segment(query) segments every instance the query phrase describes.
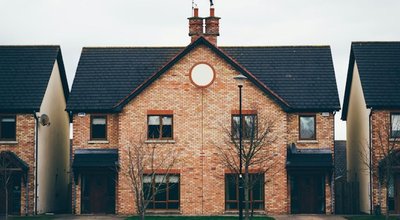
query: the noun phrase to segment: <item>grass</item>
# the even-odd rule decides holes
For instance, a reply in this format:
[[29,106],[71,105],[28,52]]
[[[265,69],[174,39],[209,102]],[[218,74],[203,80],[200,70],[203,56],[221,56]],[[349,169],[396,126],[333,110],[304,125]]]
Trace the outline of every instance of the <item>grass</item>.
[[[212,220],[236,220],[239,218],[236,216],[146,216],[146,220]],[[275,218],[264,216],[256,216],[258,217],[253,217],[253,219],[258,220],[272,220]],[[137,220],[140,218],[138,217],[135,216],[127,218],[127,220]]]
[[54,216],[38,215],[36,216],[9,216],[8,219],[11,220],[51,220],[55,218]]
[[[366,215],[364,216],[345,216],[346,219],[351,220],[384,220],[386,219],[384,215],[380,216],[372,215]],[[392,220],[398,220],[399,218],[395,216],[390,216],[389,219]]]

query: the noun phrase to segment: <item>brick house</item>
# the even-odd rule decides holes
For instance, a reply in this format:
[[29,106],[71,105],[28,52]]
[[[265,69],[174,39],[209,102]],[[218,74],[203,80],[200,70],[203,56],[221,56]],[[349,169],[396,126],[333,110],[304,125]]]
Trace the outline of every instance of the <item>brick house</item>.
[[[359,182],[359,189],[360,211],[366,213],[373,213],[376,206],[380,205],[384,211],[389,208],[389,212],[400,213],[400,170],[397,168],[390,178],[389,185],[389,189],[386,197],[386,189],[383,184],[381,187],[378,180],[379,174],[378,168],[380,163],[387,153],[396,153],[394,149],[399,148],[400,116],[400,91],[399,87],[400,79],[399,75],[400,63],[400,42],[352,42],[351,49],[342,116],[342,120],[345,120],[347,124],[347,168],[348,172],[347,177],[349,181],[354,181]],[[389,207],[386,206],[386,199],[389,199]]]
[[[135,212],[134,200],[125,174],[124,165],[128,160],[125,146],[129,146],[129,141],[136,134],[145,134],[147,143],[158,143],[163,149],[180,151],[179,161],[174,166],[174,175],[170,181],[179,185],[158,198],[149,208],[150,212],[179,213],[183,215],[218,215],[237,211],[237,182],[228,180],[227,168],[222,165],[215,144],[225,145],[221,124],[230,126],[238,111],[238,87],[233,77],[242,74],[247,77],[243,90],[243,111],[249,118],[261,116],[274,118],[278,124],[273,132],[278,137],[275,144],[268,149],[275,154],[275,177],[265,175],[266,184],[260,184],[257,193],[252,191],[252,205],[261,213],[332,213],[332,162],[334,143],[334,113],[340,109],[331,55],[329,46],[238,47],[219,47],[216,40],[219,35],[219,18],[214,16],[214,8],[210,8],[210,17],[205,18],[199,17],[197,8],[189,21],[189,34],[192,43],[185,47],[83,47],[67,108],[73,116],[73,170],[75,179],[73,208],[76,213],[103,213],[131,214]],[[200,68],[204,77],[197,78],[196,73]],[[119,164],[119,169],[112,168]]]
[[[56,46],[0,46],[0,165],[0,179],[4,180],[4,177],[10,177],[8,192],[8,214],[22,215],[40,213],[65,211],[69,196],[68,189],[70,181],[69,174],[69,117],[65,110],[66,102],[69,92],[60,47]],[[0,212],[5,214],[5,188],[1,187],[0,192]],[[4,172],[10,173],[4,176]]]

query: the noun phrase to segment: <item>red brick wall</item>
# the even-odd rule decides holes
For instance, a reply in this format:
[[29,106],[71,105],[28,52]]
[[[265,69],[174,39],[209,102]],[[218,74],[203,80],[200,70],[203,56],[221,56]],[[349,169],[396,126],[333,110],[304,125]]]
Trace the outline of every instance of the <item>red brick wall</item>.
[[[20,114],[16,116],[16,143],[10,144],[0,143],[0,151],[12,151],[29,166],[28,175],[28,213],[33,215],[34,207],[34,181],[35,159],[35,120],[32,114]],[[26,211],[26,188],[24,182],[21,185],[21,206],[20,213],[25,215]]]
[[[118,146],[121,166],[117,187],[117,214],[132,214],[135,210],[133,198],[126,175],[127,152],[125,147],[130,145],[130,140],[139,141],[138,136],[145,137],[147,128],[147,110],[173,110],[174,143],[159,143],[158,147],[160,151],[174,151],[179,153],[179,159],[173,168],[180,171],[180,185],[181,189],[180,204],[180,212],[185,215],[217,215],[225,213],[225,188],[224,177],[226,168],[222,165],[217,147],[226,145],[224,138],[223,126],[231,127],[231,112],[238,109],[238,88],[233,77],[240,74],[205,46],[199,46],[184,57],[168,71],[123,108],[122,112],[118,115],[110,116],[115,120],[109,120],[108,127],[109,144],[89,144],[90,116],[74,116],[74,149],[83,148],[113,148]],[[270,162],[277,166],[265,176],[268,181],[265,187],[265,212],[269,214],[280,214],[289,212],[289,199],[287,175],[285,166],[286,158],[286,148],[288,143],[297,142],[298,126],[297,115],[288,115],[277,104],[250,82],[246,82],[243,88],[243,110],[257,110],[259,117],[273,119],[275,123],[273,134],[277,140],[268,148],[274,159]],[[216,74],[215,80],[211,86],[203,89],[195,87],[189,80],[189,70],[198,62],[206,62],[214,67]],[[333,116],[325,117],[317,116],[317,137],[318,143],[312,143],[316,147],[329,147],[333,149]],[[330,200],[330,187],[328,183],[327,188],[327,200]]]
[[390,123],[391,111],[380,111],[374,110],[371,115],[372,141],[372,163],[373,173],[372,177],[373,181],[373,190],[372,195],[373,203],[373,207],[379,204],[379,198],[382,198],[381,203],[383,213],[386,209],[386,188],[383,184],[381,187],[381,195],[379,195],[378,170],[379,161],[382,160],[387,153],[391,151],[387,150],[394,147],[396,149],[400,148],[400,140],[392,141],[389,139],[390,131]]

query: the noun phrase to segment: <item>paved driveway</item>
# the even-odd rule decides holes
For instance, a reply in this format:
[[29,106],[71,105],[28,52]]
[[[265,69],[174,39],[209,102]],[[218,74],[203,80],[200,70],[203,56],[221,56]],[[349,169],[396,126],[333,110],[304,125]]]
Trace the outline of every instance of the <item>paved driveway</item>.
[[282,215],[278,216],[271,216],[273,217],[277,220],[345,220],[345,218],[341,216],[331,215]]

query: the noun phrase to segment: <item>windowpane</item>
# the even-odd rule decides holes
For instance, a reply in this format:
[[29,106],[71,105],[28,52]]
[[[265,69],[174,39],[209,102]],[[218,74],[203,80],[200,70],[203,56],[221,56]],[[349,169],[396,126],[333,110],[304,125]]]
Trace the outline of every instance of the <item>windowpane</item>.
[[232,127],[233,137],[235,138],[239,138],[239,133],[240,117],[238,116],[233,116],[232,119]]
[[165,138],[172,138],[172,125],[163,125],[162,128],[162,137]]
[[94,139],[106,139],[106,126],[107,128],[106,121],[106,117],[104,116],[95,116],[91,118],[91,138]]
[[[264,209],[264,185],[263,176],[259,176],[258,174],[250,174],[250,183],[252,186],[250,190],[250,206],[253,206],[254,209]],[[238,179],[236,174],[227,174],[225,177],[225,187],[226,185],[225,194],[225,206],[227,210],[234,209],[238,209],[238,202],[239,198],[238,191],[238,183],[239,179]]]
[[[152,181],[151,175],[144,176],[143,179],[144,184],[143,185],[145,191],[145,195],[147,199],[151,198],[154,195],[148,206],[149,209],[179,209],[180,192],[179,191],[179,175],[173,175],[167,176],[163,174],[154,175],[154,179]],[[156,193],[155,195],[152,193]]]
[[316,138],[315,133],[315,117],[313,116],[300,116],[300,139],[314,139]]
[[392,114],[391,117],[391,137],[395,138],[399,138],[400,136],[400,114]]
[[149,116],[148,119],[148,124],[151,125],[160,125],[160,117],[158,116]]
[[148,127],[148,138],[152,139],[159,138],[160,136],[160,126],[150,125]]
[[1,120],[1,125],[0,132],[1,130],[0,137],[2,139],[16,140],[16,124],[15,117],[11,116],[13,117],[2,117]]
[[255,133],[254,134],[256,126],[255,123],[255,115],[245,115],[244,118],[244,127],[243,138],[246,139],[250,139],[254,137]]
[[172,117],[170,116],[163,116],[162,119],[162,124],[165,125],[172,125]]

